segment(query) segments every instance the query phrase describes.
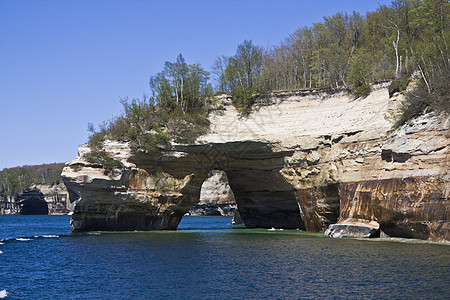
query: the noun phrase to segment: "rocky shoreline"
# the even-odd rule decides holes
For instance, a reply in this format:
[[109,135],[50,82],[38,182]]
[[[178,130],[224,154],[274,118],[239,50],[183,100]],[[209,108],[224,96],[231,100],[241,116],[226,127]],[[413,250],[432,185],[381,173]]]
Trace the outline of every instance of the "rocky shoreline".
[[62,182],[58,182],[50,184],[33,184],[16,197],[6,197],[2,199],[2,205],[0,208],[0,215],[31,214],[65,215],[73,211],[73,206],[69,200],[68,192],[65,186]]
[[135,152],[125,143],[110,140],[104,143],[104,150],[124,164],[125,168],[106,176],[101,166],[87,162],[85,156],[91,150],[86,146],[80,146],[78,157],[64,168],[62,176],[69,193],[70,201],[75,204],[71,225],[73,231],[106,230],[155,230],[175,229],[183,216],[197,205],[209,205],[200,201],[201,186],[212,170],[224,171],[244,224],[248,227],[299,229],[320,232],[333,237],[377,236],[381,233],[389,236],[417,238],[436,241],[450,241],[450,233],[448,212],[450,187],[448,171],[450,167],[449,147],[450,127],[448,118],[427,114],[394,131],[391,117],[403,97],[397,94],[390,98],[386,84],[381,84],[365,99],[352,99],[345,93],[292,93],[280,96],[273,94],[265,106],[257,107],[248,118],[240,117],[224,95],[222,111],[211,114],[211,131],[192,145],[173,145],[169,148],[151,152]]

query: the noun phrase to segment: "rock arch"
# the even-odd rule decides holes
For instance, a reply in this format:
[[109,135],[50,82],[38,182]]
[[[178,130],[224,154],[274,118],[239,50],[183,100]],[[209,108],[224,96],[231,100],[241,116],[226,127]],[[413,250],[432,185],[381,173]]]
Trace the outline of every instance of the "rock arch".
[[183,181],[175,185],[181,194],[173,213],[180,218],[188,211],[190,207],[198,203],[202,184],[206,178],[210,170],[222,170],[226,173],[244,224],[248,227],[305,229],[298,205],[294,187],[281,175],[280,171],[284,166],[284,158],[289,152],[274,152],[272,145],[261,142],[246,141],[242,142],[223,143],[183,146],[178,146],[164,154],[156,152],[151,160],[153,164],[149,165],[144,162],[149,160],[149,153],[135,153],[129,160],[144,169],[151,176],[158,176],[158,174],[165,174],[165,178],[171,178],[171,181]]
[[247,226],[301,228],[311,231],[324,231],[329,225],[337,222],[332,234],[355,224],[378,222],[380,230],[389,235],[415,237],[437,241],[450,240],[449,203],[449,119],[429,113],[392,132],[392,122],[383,117],[394,112],[401,98],[388,99],[387,82],[373,87],[371,95],[356,102],[344,93],[324,94],[316,91],[304,92],[293,91],[273,94],[269,105],[261,107],[246,118],[241,118],[234,109],[225,102],[223,112],[211,116],[210,132],[194,145],[174,145],[169,149],[160,149],[148,152],[134,152],[128,144],[115,141],[105,141],[103,147],[111,156],[122,161],[126,168],[111,175],[105,175],[101,166],[87,161],[85,157],[90,150],[87,145],[79,146],[79,156],[64,169],[62,176],[70,195],[70,201],[76,204],[72,220],[72,230],[126,230],[175,229],[182,217],[199,199],[201,185],[210,170],[217,169],[226,171]]
[[201,186],[211,169],[223,170],[227,173],[243,222],[248,227],[306,229],[301,215],[294,188],[280,173],[284,166],[284,159],[288,152],[274,151],[274,146],[265,142],[240,142],[192,145],[178,145],[169,150],[149,152],[132,152],[126,160],[131,164],[119,174],[105,176],[101,167],[90,164],[80,156],[77,162],[77,170],[67,166],[62,174],[72,199],[77,201],[71,221],[72,230],[77,231],[102,230],[153,230],[176,229],[183,216],[191,207],[199,202]]

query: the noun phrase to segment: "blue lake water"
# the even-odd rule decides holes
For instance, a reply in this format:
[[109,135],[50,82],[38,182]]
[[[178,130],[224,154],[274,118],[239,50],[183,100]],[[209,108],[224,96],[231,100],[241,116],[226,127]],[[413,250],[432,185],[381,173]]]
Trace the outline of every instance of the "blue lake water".
[[184,217],[177,231],[96,233],[71,234],[69,228],[70,216],[0,216],[0,298],[7,294],[8,299],[268,299],[450,299],[450,245],[410,240],[392,239],[361,240],[324,238],[319,234],[290,230],[247,229],[230,225],[231,217]]

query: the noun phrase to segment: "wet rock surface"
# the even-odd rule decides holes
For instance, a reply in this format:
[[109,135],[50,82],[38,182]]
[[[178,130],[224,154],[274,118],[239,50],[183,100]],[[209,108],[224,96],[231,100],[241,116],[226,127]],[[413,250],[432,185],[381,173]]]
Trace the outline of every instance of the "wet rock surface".
[[380,236],[380,226],[377,222],[373,221],[370,222],[365,220],[351,219],[347,219],[339,222],[340,223],[330,225],[323,235],[327,237],[342,238],[350,237],[355,238],[371,238]]

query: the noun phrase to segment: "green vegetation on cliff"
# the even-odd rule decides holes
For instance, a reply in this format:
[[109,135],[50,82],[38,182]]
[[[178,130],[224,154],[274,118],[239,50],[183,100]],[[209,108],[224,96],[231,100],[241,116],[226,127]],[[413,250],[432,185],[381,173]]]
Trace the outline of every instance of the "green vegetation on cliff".
[[61,173],[65,163],[52,163],[54,164],[49,164],[26,166],[10,168],[6,168],[0,171],[0,197],[4,197],[15,196],[21,193],[33,184],[41,183],[42,184],[52,184],[61,181]]
[[89,144],[92,148],[92,152],[87,155],[87,160],[92,163],[99,163],[104,167],[106,175],[116,168],[121,168],[121,163],[109,157],[107,153],[102,149],[102,144],[105,139],[110,139],[130,142],[131,146],[135,149],[146,150],[151,150],[157,147],[164,147],[171,142],[182,143],[192,143],[200,135],[207,132],[209,127],[208,114],[208,109],[211,105],[212,88],[208,81],[210,74],[197,64],[187,64],[180,53],[175,62],[166,62],[162,71],[150,78],[149,83],[152,93],[150,97],[144,95],[142,99],[134,99],[130,102],[126,99],[122,99],[123,111],[122,115],[102,124],[96,132],[92,123],[87,127],[91,133]]
[[[390,93],[404,92],[413,74],[419,75],[414,89],[407,94],[397,126],[428,110],[449,113],[450,105],[448,94],[450,67],[450,57],[447,44],[448,36],[448,15],[450,4],[444,0],[394,0],[390,6],[380,6],[375,12],[368,12],[364,17],[355,11],[350,15],[338,13],[308,27],[301,27],[278,45],[265,49],[246,40],[238,46],[234,56],[218,56],[211,69],[216,83],[216,92],[231,93],[236,108],[243,115],[250,113],[253,99],[270,91],[321,88],[342,89],[350,91],[355,98],[368,96],[371,83],[392,79]],[[162,71],[150,78],[151,96],[129,101],[124,98],[122,115],[100,126],[98,132],[91,126],[90,144],[95,151],[90,155],[91,162],[99,162],[108,170],[120,165],[107,159],[107,153],[101,150],[102,141],[108,138],[130,142],[134,148],[148,150],[167,145],[171,142],[192,143],[209,129],[208,113],[213,105],[212,88],[208,82],[209,73],[198,64],[187,64],[180,53],[175,62],[166,62]]]
[[260,83],[263,70],[263,48],[253,45],[251,41],[246,40],[238,46],[235,56],[229,58],[225,71],[225,78],[228,87],[233,96],[233,101],[238,111],[245,115],[251,112],[251,100],[255,94],[261,91]]
[[[450,105],[447,92],[440,87],[448,86],[448,75],[450,71],[450,57],[447,42],[449,34],[448,27],[448,16],[450,5],[447,0],[396,0],[389,6],[380,6],[375,12],[369,12],[364,16],[355,12],[350,15],[338,13],[308,27],[301,27],[278,45],[265,49],[258,47],[247,41],[239,46],[234,57],[219,56],[213,65],[213,69],[218,89],[232,94],[238,110],[248,114],[250,101],[256,94],[270,91],[320,88],[347,89],[356,97],[366,97],[370,92],[370,83],[386,80],[394,80],[392,90],[404,91],[411,74],[418,71],[420,78],[420,83],[405,105],[403,111],[409,111],[410,103],[417,108],[417,95],[424,99],[419,106],[421,114],[425,108],[448,112]],[[401,119],[407,118],[408,112]]]

